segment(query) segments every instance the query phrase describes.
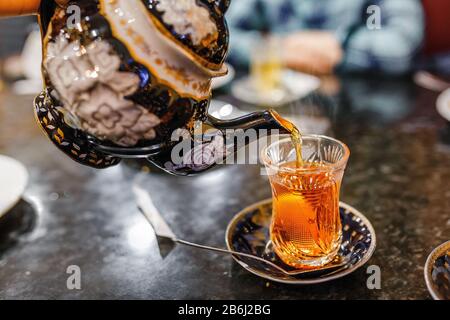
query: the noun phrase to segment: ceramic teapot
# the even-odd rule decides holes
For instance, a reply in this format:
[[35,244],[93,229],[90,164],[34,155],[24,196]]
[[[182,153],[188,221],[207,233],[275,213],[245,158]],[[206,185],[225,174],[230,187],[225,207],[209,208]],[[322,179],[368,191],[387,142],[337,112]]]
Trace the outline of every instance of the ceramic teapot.
[[[226,157],[233,151],[225,142],[224,133],[229,129],[278,129],[285,131],[276,114],[270,111],[256,113],[230,121],[221,121],[208,115],[208,107],[211,96],[211,79],[226,74],[225,60],[228,48],[229,33],[224,16],[231,0],[86,0],[66,1],[61,7],[52,0],[5,0],[0,7],[0,11],[9,14],[38,11],[43,40],[43,59],[42,66],[45,88],[35,100],[36,119],[46,134],[57,147],[71,158],[83,164],[97,168],[106,168],[117,164],[122,158],[146,158],[155,165],[170,173],[184,175],[205,171],[216,164],[217,156]],[[173,162],[173,150],[181,141],[173,138],[175,132],[192,146],[191,150],[182,152],[181,161]],[[204,130],[198,130],[199,126],[217,129],[217,134],[205,138]],[[201,161],[192,161],[196,156]]]

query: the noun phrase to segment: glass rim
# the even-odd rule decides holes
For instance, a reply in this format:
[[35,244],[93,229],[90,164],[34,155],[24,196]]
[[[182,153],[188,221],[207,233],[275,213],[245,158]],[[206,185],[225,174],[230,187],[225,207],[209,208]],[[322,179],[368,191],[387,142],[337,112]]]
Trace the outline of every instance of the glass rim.
[[[273,164],[270,159],[267,151],[275,146],[280,145],[283,143],[290,142],[292,143],[291,137],[288,135],[281,135],[283,136],[287,136],[286,138],[282,138],[275,142],[267,146],[262,150],[261,154],[261,158],[264,165],[268,168],[276,172],[293,173],[303,173],[323,171],[329,171],[331,170],[326,170],[302,168],[296,168],[282,167],[277,164]],[[348,160],[350,156],[350,150],[348,146],[340,140],[325,135],[305,134],[307,135],[302,135],[302,139],[306,139],[310,138],[315,139],[322,139],[334,142],[341,146],[344,150],[343,158],[337,162],[329,165],[333,171],[341,170],[346,167]]]

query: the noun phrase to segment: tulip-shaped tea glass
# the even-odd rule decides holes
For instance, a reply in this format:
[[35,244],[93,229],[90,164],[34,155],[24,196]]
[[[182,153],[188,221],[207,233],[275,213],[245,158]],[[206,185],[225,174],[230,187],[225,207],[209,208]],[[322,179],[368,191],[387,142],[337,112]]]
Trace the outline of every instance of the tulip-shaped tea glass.
[[302,139],[302,154],[303,162],[296,162],[296,152],[291,138],[283,138],[264,149],[262,153],[262,159],[267,169],[272,189],[273,199],[273,212],[270,237],[276,254],[287,264],[296,268],[310,268],[322,266],[333,260],[339,250],[342,237],[342,229],[339,210],[339,196],[341,184],[350,153],[348,147],[340,141],[325,136],[305,135]]

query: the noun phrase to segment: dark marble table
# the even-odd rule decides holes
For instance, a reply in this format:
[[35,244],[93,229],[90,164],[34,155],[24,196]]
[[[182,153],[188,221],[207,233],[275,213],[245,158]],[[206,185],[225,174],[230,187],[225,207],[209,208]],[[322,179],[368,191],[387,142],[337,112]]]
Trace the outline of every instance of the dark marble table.
[[[131,188],[135,182],[148,190],[157,206],[178,235],[190,240],[224,247],[224,236],[227,223],[235,213],[249,204],[270,197],[270,189],[258,166],[227,166],[194,178],[180,178],[157,173],[146,173],[141,163],[129,162],[108,170],[98,171],[83,167],[66,158],[49,143],[34,123],[32,111],[32,97],[19,97],[6,92],[0,95],[0,153],[20,159],[28,168],[31,176],[29,185],[22,201],[0,221],[0,299],[45,299],[50,298],[67,299],[122,298],[153,299],[195,298],[209,299],[429,299],[423,276],[423,267],[427,256],[432,249],[450,238],[450,146],[445,144],[447,125],[435,111],[436,94],[417,87],[409,80],[373,80],[366,78],[342,78],[340,83],[331,83],[326,90],[335,90],[335,95],[316,94],[280,111],[286,115],[301,115],[304,126],[332,135],[348,143],[352,153],[342,192],[342,200],[358,208],[372,221],[378,235],[378,248],[368,264],[381,267],[381,290],[369,290],[366,285],[368,275],[365,267],[340,280],[313,286],[292,286],[270,283],[243,270],[229,257],[178,246],[164,259],[159,256],[153,232],[137,209]],[[70,264],[79,266],[82,274],[82,290],[67,290],[67,268]],[[220,98],[234,101],[224,93],[220,93]]]

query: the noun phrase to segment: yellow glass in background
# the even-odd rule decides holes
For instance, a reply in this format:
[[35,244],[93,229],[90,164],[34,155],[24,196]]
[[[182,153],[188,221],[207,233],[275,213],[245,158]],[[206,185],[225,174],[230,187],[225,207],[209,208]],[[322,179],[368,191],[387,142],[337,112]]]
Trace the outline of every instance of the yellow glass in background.
[[3,62],[4,61],[0,60],[0,93],[2,93],[4,91],[5,87],[5,83],[3,79]]
[[283,67],[280,50],[279,39],[274,36],[264,35],[256,45],[255,43],[251,57],[251,64],[250,68],[251,76],[255,89],[264,95],[269,94],[281,86],[282,72]]

